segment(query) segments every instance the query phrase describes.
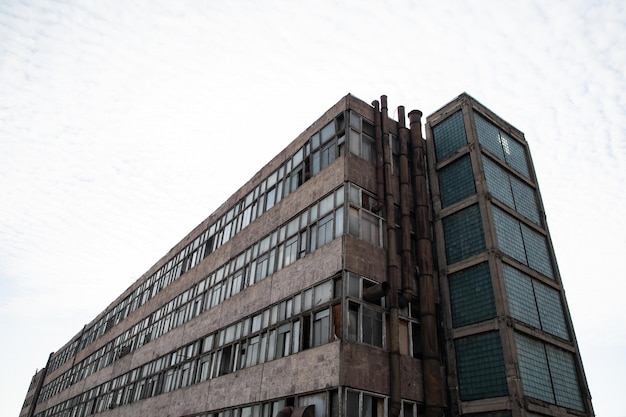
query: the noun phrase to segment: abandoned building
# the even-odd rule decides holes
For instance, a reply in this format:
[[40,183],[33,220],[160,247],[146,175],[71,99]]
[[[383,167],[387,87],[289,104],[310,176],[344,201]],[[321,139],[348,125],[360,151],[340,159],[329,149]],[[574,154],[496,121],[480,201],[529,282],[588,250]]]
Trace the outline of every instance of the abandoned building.
[[369,104],[348,94],[318,119],[59,350],[50,355],[44,368],[33,376],[20,417],[147,416],[196,417],[360,417],[475,416],[493,417],[594,416],[593,409],[528,147],[523,134],[465,93],[422,121],[422,112],[397,109],[397,121],[389,117],[386,96]]

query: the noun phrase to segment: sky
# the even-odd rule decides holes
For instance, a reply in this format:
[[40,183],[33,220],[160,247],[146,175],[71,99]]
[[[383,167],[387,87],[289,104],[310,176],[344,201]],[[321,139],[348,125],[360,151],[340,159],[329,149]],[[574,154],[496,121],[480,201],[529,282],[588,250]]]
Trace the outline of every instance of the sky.
[[68,1],[0,0],[0,335],[0,416],[18,416],[33,373],[45,366],[49,353],[59,349],[318,117],[348,92],[369,103],[387,94],[392,116],[399,104],[429,115],[465,91],[526,134],[531,152],[595,410],[598,417],[624,417],[623,376],[626,372],[626,307],[619,265],[626,254],[626,27],[626,1],[361,0],[155,1]]

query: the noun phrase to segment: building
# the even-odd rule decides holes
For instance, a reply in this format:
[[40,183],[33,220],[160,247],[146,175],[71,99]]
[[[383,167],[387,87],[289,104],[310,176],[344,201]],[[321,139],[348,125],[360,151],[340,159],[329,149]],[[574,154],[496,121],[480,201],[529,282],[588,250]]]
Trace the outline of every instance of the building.
[[370,105],[348,94],[332,107],[57,352],[51,354],[44,369],[33,377],[20,417],[86,416],[259,417],[280,416],[351,417],[482,416],[487,417],[594,416],[591,401],[550,238],[525,135],[464,93],[422,122],[420,111],[409,112],[407,125],[404,108],[398,108],[398,121],[389,119],[386,96]]

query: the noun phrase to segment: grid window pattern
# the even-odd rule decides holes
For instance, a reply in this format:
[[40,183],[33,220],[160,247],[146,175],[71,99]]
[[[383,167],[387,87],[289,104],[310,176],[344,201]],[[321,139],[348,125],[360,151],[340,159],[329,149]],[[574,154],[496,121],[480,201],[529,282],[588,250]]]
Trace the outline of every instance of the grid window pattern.
[[528,163],[525,147],[521,144],[509,136],[497,127],[475,112],[474,116],[479,142],[482,146],[496,157],[501,160],[526,177],[530,178]]
[[479,205],[474,205],[451,215],[443,219],[443,226],[445,238],[446,254],[448,264],[452,264],[484,251],[486,247],[484,237]]
[[[334,326],[335,320],[331,311],[336,311],[331,304],[338,303],[334,289],[341,287],[331,279],[264,309],[229,326],[203,336],[193,342],[152,360],[123,374],[41,412],[35,417],[60,417],[95,414],[202,382],[248,367],[294,354],[335,340],[340,335]],[[80,415],[81,408],[87,412]]]
[[524,146],[504,133],[505,132],[500,132],[500,137],[503,149],[504,150],[505,162],[517,171],[529,179],[530,175],[526,153]]
[[449,284],[453,326],[458,327],[490,319],[496,317],[496,311],[489,267],[488,263],[483,263],[450,275],[448,276]]
[[483,156],[482,160],[488,188],[491,195],[530,220],[537,224],[541,224],[535,191],[528,185],[514,176],[509,174],[490,158]]
[[75,340],[51,359],[48,369],[52,372],[104,334],[193,267],[267,211],[332,162],[339,156],[339,149],[344,143],[345,120],[343,112],[316,133],[290,158],[257,185],[255,189],[236,203],[229,211],[218,218],[183,249],[174,255],[158,270],[123,300],[103,314],[99,321],[82,332],[79,340]]
[[541,342],[516,334],[516,343],[519,366],[523,388],[526,395],[535,398],[554,404],[555,402],[554,395],[552,389],[548,364],[543,344]]
[[528,263],[526,257],[520,226],[519,222],[515,219],[496,207],[493,207],[493,213],[494,221],[499,248],[505,253],[520,262],[527,265]]
[[562,305],[558,292],[514,268],[504,263],[503,270],[510,311],[512,317],[534,327],[567,340],[570,339],[565,320]]
[[517,334],[515,337],[523,389],[526,395],[535,398],[546,401],[550,403],[584,412],[584,407],[578,381],[578,376],[575,366],[574,356],[570,353],[551,345]]
[[476,191],[469,154],[439,170],[439,178],[442,206],[445,207],[460,201],[476,193]]
[[490,332],[459,339],[455,343],[458,375],[461,400],[465,401],[507,395],[508,393],[504,362],[499,332]]
[[511,185],[515,202],[515,209],[521,214],[535,223],[541,225],[540,215],[539,214],[538,203],[535,192],[532,187],[512,176],[510,176]]
[[508,265],[503,264],[503,271],[510,313],[512,317],[536,328],[541,328],[540,322],[534,295],[533,286],[531,278],[524,274],[520,271]]
[[584,408],[577,380],[577,374],[575,369],[574,358],[572,354],[557,348],[550,345],[546,345],[546,351],[551,372],[553,385],[557,403],[559,405],[581,411],[584,411]]
[[511,257],[550,278],[554,278],[553,273],[550,256],[548,250],[548,244],[545,237],[523,224],[497,207],[493,207],[493,214],[496,233],[500,250]]
[[443,160],[467,144],[467,140],[464,122],[462,113],[460,110],[434,127],[433,128],[434,143],[437,161]]
[[535,292],[539,314],[541,321],[542,329],[547,332],[567,340],[570,339],[565,320],[559,292],[537,281],[533,281],[533,285]]
[[483,156],[482,159],[484,171],[489,192],[494,197],[508,206],[514,208],[515,204],[508,174],[501,169],[497,164],[489,158]]
[[129,329],[106,344],[43,387],[40,398],[44,400],[57,394],[77,382],[110,365],[115,361],[212,308],[269,275],[280,270],[296,260],[290,258],[295,251],[296,258],[302,257],[343,234],[344,187],[342,186],[315,203],[269,235],[263,238],[215,270],[203,280],[187,289]]
[[[285,414],[280,412],[287,407],[298,408],[302,408],[310,405],[314,405],[314,414],[305,413],[305,415],[314,417],[331,416],[339,416],[339,393],[336,388],[329,391],[311,393],[249,404],[242,406],[228,408],[224,409],[207,411],[190,415],[187,417],[272,417]],[[354,403],[353,397],[349,391],[347,398],[348,407]],[[403,405],[411,410],[415,409],[417,404],[407,402]],[[356,398],[357,407],[356,412],[358,412],[358,392]],[[413,414],[406,414],[407,417],[413,417]],[[368,414],[356,414],[359,416],[365,416]]]
[[479,143],[485,148],[499,159],[504,161],[504,152],[500,140],[500,134],[498,128],[476,113],[475,114],[475,121]]
[[521,227],[524,243],[528,260],[528,266],[553,279],[553,272],[547,245],[547,241],[545,237],[534,231],[528,227],[522,224]]

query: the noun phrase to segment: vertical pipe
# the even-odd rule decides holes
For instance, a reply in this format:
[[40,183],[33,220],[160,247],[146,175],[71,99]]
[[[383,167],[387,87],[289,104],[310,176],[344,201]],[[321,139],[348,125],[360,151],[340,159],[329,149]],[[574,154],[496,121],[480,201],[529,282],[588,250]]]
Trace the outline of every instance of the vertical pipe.
[[413,165],[416,235],[420,309],[421,335],[423,354],[422,362],[423,366],[425,413],[425,417],[436,417],[444,415],[443,388],[439,355],[435,284],[433,273],[433,259],[431,233],[429,223],[429,201],[425,160],[425,143],[422,137],[421,112],[413,109],[409,114],[411,137],[411,142],[413,149]]
[[375,100],[372,104],[375,110],[374,115],[375,138],[376,152],[376,168],[377,190],[377,203],[372,209],[373,212],[378,213],[384,206],[384,170],[383,163],[384,165],[383,153],[381,117],[379,101]]
[[409,130],[406,126],[404,106],[398,106],[398,113],[400,155],[399,164],[401,221],[400,226],[401,234],[401,296],[399,301],[400,307],[404,307],[412,298],[415,292],[415,288],[413,276],[413,262],[411,254],[411,247],[410,188],[408,154],[408,144],[410,136]]
[[[389,140],[382,140],[385,191],[384,198],[386,217],[387,245],[387,263],[388,281],[390,285],[389,332],[390,398],[388,417],[398,417],[401,407],[401,386],[399,340],[399,304],[398,300],[399,278],[399,271],[397,255],[395,206],[392,177],[392,156]],[[381,139],[389,132],[388,123],[388,116],[387,97],[383,95],[381,99]]]

